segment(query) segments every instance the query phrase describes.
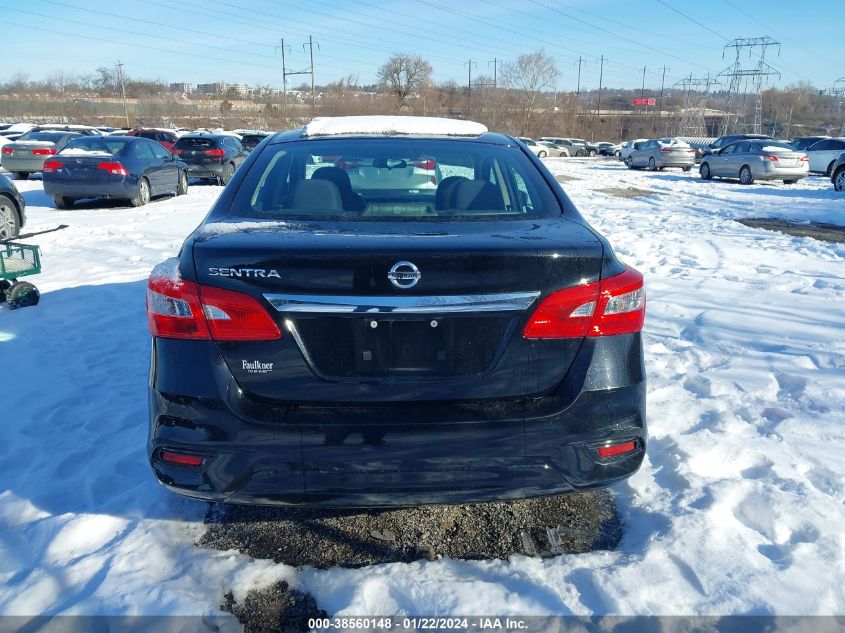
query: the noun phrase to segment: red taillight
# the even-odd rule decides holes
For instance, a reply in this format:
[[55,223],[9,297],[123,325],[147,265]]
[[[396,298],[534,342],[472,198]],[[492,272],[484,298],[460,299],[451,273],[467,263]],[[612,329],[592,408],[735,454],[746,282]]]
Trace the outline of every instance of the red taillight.
[[49,173],[60,172],[63,167],[63,163],[58,160],[48,160],[44,162],[42,169],[43,173]]
[[204,153],[206,155],[219,158],[225,156],[225,150],[217,148],[213,149],[205,150]]
[[128,173],[124,166],[119,162],[102,162],[98,164],[98,169],[106,171],[113,175],[119,175],[124,176],[128,175]]
[[57,155],[57,150],[53,148],[37,148],[32,150],[32,155]]
[[606,458],[633,452],[637,446],[635,441],[630,441],[624,443],[597,448],[598,456],[601,458]]
[[668,148],[664,148],[659,150],[662,153],[670,153],[674,150]]
[[148,280],[147,307],[149,329],[153,335],[165,338],[228,341],[245,341],[274,340],[282,337],[279,328],[264,308],[251,296],[241,293],[208,286],[201,286],[193,282],[156,277]]
[[802,162],[809,162],[810,160],[808,156],[804,155],[799,159],[801,163]]
[[203,462],[203,458],[198,455],[185,454],[162,450],[160,453],[160,459],[165,462],[173,464],[196,467],[201,466]]
[[592,337],[640,332],[644,321],[646,301],[642,274],[629,267],[622,273],[610,278],[557,291],[545,298],[536,309],[524,328],[523,337],[531,339],[548,339]]
[[435,170],[436,166],[436,162],[432,159],[424,159],[413,162],[413,166],[419,169],[431,171]]
[[768,160],[772,162],[776,162],[780,160],[779,159],[778,156],[774,155],[763,155],[762,158]]
[[14,152],[13,148],[9,147],[3,147],[2,150],[2,154],[5,155],[12,155]]

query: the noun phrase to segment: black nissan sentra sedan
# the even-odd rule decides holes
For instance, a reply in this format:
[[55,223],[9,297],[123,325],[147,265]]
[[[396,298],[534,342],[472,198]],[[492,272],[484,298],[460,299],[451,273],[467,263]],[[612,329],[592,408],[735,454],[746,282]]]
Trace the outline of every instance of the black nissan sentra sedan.
[[176,257],[156,267],[149,280],[147,303],[152,340],[149,457],[158,480],[173,491],[196,498],[236,503],[371,506],[452,503],[558,494],[605,486],[634,474],[646,454],[645,385],[641,336],[645,306],[642,274],[618,261],[606,240],[588,225],[542,163],[516,141],[472,122],[410,117],[317,118],[303,129],[276,134],[253,152]]

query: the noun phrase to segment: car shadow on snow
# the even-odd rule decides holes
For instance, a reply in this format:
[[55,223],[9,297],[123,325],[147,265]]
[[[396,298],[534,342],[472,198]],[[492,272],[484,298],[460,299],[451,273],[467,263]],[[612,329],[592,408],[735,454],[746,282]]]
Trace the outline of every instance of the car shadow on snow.
[[[0,303],[0,357],[4,362],[3,441],[0,445],[0,490],[21,503],[54,516],[88,513],[128,518],[201,519],[206,504],[185,500],[168,492],[158,484],[147,461],[147,388],[150,341],[145,318],[145,281],[73,287],[44,293],[38,306],[12,310]],[[27,278],[37,285],[38,277]]]

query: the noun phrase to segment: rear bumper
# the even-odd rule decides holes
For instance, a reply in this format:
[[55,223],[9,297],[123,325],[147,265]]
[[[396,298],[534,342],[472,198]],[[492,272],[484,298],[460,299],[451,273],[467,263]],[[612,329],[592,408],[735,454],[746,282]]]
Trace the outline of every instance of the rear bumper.
[[32,173],[42,171],[44,163],[47,157],[18,157],[12,156],[8,157],[4,156],[0,161],[0,165],[9,172],[28,172]]
[[809,170],[805,167],[793,167],[791,168],[777,167],[769,165],[763,170],[757,170],[760,172],[754,174],[756,179],[764,180],[768,179],[775,180],[785,179],[790,180],[795,180],[804,178],[809,176]]
[[224,167],[228,164],[222,162],[220,163],[213,163],[197,165],[188,163],[188,173],[190,177],[205,178],[223,177],[224,173]]
[[[250,399],[234,382],[213,344],[154,339],[150,396],[151,423],[147,453],[158,481],[177,493],[201,499],[239,503],[360,507],[454,503],[558,494],[607,486],[636,472],[645,456],[645,387],[639,334],[594,340],[585,343],[570,371],[577,375],[550,394],[524,400],[494,403],[350,405],[278,407]],[[203,456],[200,467],[172,465],[161,460],[162,450]],[[618,457],[599,459],[597,446],[635,441],[635,451]],[[192,372],[179,372],[179,367],[191,366]]]
[[137,193],[137,182],[131,183],[122,177],[112,182],[94,182],[54,181],[47,176],[43,183],[44,193],[50,196],[61,196],[71,198],[107,198],[124,199],[134,197]]

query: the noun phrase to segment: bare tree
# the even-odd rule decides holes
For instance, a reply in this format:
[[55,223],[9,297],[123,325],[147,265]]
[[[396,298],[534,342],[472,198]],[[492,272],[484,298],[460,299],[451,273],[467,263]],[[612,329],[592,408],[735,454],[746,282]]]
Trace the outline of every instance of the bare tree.
[[547,55],[542,49],[533,53],[522,55],[517,58],[516,62],[505,65],[502,72],[502,83],[515,97],[516,105],[522,114],[521,118],[519,134],[524,135],[529,126],[532,114],[537,104],[539,96],[545,91],[552,89],[559,74],[554,58]]
[[399,53],[392,56],[378,71],[378,76],[383,86],[387,88],[391,94],[395,95],[400,104],[410,95],[419,91],[430,82],[432,67],[428,61],[418,55],[403,54]]

